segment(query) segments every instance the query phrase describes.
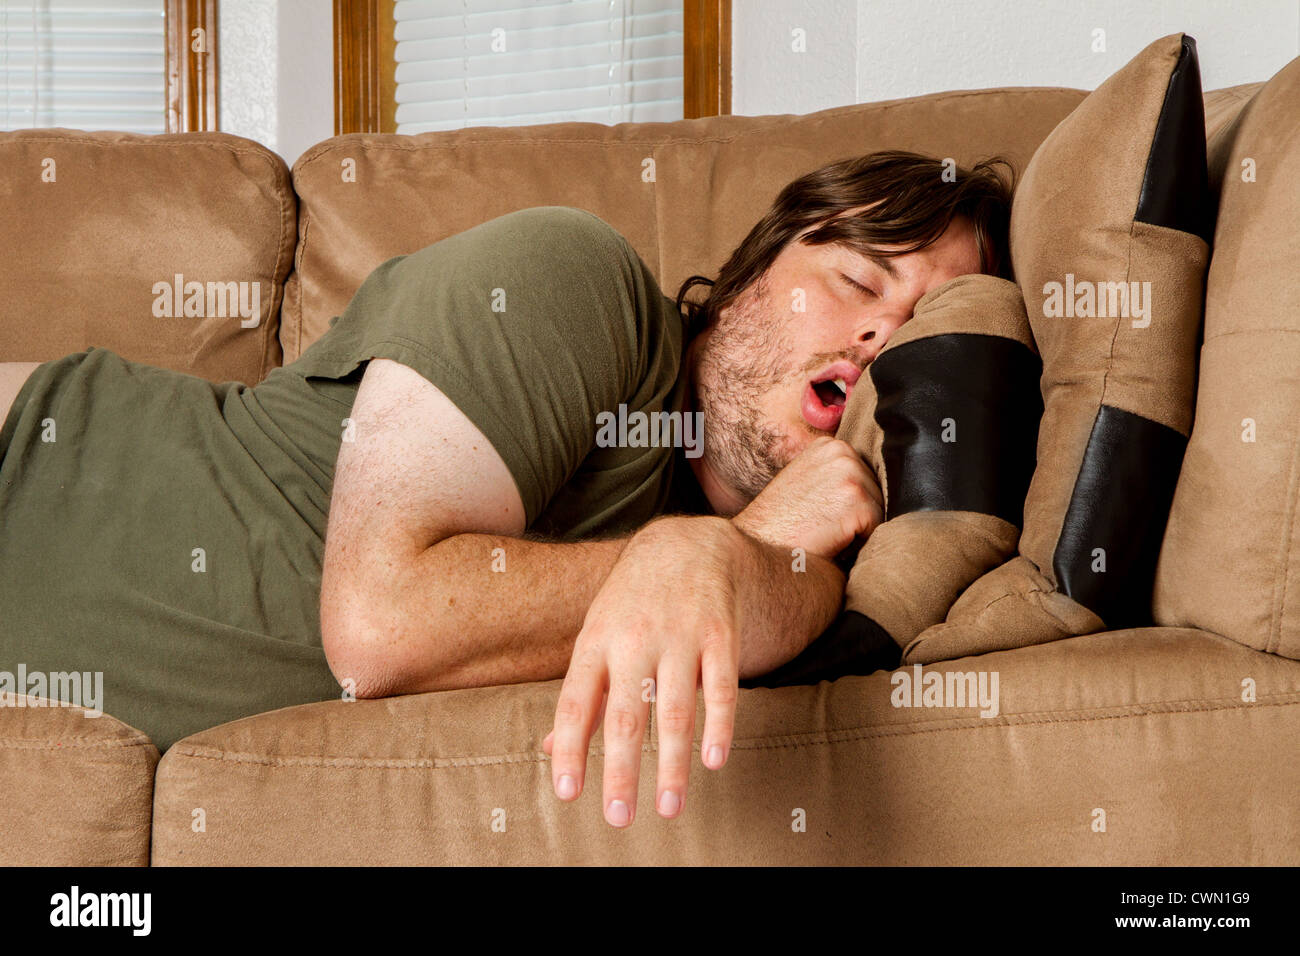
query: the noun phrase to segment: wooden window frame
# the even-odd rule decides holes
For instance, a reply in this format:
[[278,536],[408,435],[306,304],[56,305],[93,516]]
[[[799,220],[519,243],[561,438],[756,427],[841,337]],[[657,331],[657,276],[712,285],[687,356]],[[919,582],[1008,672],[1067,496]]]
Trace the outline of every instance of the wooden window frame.
[[[211,131],[219,130],[218,99],[217,0],[165,0],[167,107],[166,129],[169,133]],[[195,52],[192,47],[194,29],[202,29],[205,42],[203,52]]]
[[[394,19],[392,0],[334,0],[334,134],[396,132]],[[684,119],[731,113],[731,0],[683,0],[684,24]]]
[[334,0],[333,46],[334,50],[334,135],[363,132],[395,132],[395,52],[393,6],[392,0]]
[[684,119],[731,114],[731,0],[684,0]]

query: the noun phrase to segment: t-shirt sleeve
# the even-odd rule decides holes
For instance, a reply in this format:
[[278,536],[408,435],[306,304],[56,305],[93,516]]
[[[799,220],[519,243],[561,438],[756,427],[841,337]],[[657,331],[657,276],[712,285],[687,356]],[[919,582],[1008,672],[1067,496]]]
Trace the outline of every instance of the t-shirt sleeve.
[[329,330],[290,366],[305,376],[342,377],[373,356],[406,364],[440,389],[486,436],[514,476],[530,527],[557,490],[571,477],[595,444],[598,412],[614,409],[636,390],[647,369],[647,351],[662,344],[668,301],[631,246],[617,231],[594,214],[573,207],[543,206],[511,212],[435,243],[415,253],[390,259],[373,271]]

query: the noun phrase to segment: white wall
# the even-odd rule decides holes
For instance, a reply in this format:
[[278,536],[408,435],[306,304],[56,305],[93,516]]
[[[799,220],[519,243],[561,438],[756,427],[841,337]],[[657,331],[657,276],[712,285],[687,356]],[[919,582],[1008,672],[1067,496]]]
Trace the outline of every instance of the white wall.
[[[1206,90],[1266,79],[1300,53],[1300,0],[854,0],[733,0],[733,111],[738,114],[805,113],[830,107],[954,89],[1034,85],[1094,88],[1152,40],[1182,30],[1196,38]],[[220,0],[220,128],[264,143],[291,164],[306,148],[333,135],[332,4],[329,0]],[[792,51],[795,29],[804,30],[805,52]],[[1093,52],[1096,29],[1105,30],[1105,52]]]
[[[1300,0],[920,0],[733,0],[733,112],[740,114],[803,113],[831,107],[950,90],[1005,86],[1062,86],[1092,89],[1154,39],[1180,31],[1196,38],[1205,90],[1266,79],[1300,53]],[[797,28],[805,31],[806,52],[793,51]],[[1105,52],[1093,51],[1096,29],[1105,30]]]
[[277,149],[290,165],[307,148],[334,135],[333,24],[333,4],[328,0],[275,0],[278,11],[278,38],[277,83],[279,92]]
[[254,139],[280,154],[289,166],[310,146],[333,135],[333,89],[332,4],[327,0],[221,0],[219,7],[219,117],[221,130]]

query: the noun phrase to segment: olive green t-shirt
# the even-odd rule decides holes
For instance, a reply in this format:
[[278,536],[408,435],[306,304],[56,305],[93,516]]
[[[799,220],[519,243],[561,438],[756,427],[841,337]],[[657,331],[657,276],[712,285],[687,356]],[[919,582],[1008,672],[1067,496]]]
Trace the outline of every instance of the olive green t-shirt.
[[341,695],[321,648],[318,596],[334,465],[365,363],[377,355],[407,364],[442,390],[481,430],[501,455],[519,487],[530,529],[562,540],[630,531],[662,511],[701,511],[707,508],[679,447],[601,447],[596,422],[601,412],[677,410],[684,386],[682,319],[626,241],[595,215],[567,207],[537,207],[505,215],[377,268],[328,331],[295,362],[275,370],[258,386],[220,383],[128,361],[96,347],[42,365],[29,377],[0,430],[0,674],[102,673],[102,710],[147,733],[162,750],[188,734],[240,717]]
[[[288,368],[305,377],[345,378],[368,357],[388,358],[409,366],[438,387],[483,432],[509,468],[520,493],[530,530],[564,539],[631,530],[664,510],[698,510],[698,488],[690,475],[678,475],[678,491],[692,499],[669,498],[676,465],[689,472],[680,450],[669,447],[604,447],[598,442],[600,413],[624,411],[625,420],[681,408],[684,393],[682,320],[673,300],[663,294],[650,271],[624,237],[598,217],[577,207],[533,207],[499,217],[411,254],[391,259],[373,271],[329,331]],[[672,434],[702,438],[698,433],[674,430]]]

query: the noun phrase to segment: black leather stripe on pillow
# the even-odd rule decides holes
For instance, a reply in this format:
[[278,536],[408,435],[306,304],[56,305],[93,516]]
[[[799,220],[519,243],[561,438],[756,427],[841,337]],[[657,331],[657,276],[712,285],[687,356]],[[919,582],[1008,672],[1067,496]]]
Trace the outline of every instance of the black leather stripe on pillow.
[[888,490],[888,518],[920,510],[959,510],[995,515],[1018,527],[1022,526],[1024,498],[1035,466],[1037,433],[1043,410],[1040,388],[1041,360],[1023,343],[1000,336],[965,333],[954,333],[919,339],[882,352],[868,369],[877,392],[876,420],[883,432],[883,452]]
[[1151,624],[1151,601],[1157,560],[1188,438],[1175,430],[1135,414],[1103,404],[1094,423],[1052,563],[1059,590],[1097,614],[1110,630]]
[[1183,36],[1180,60],[1172,72],[1148,157],[1135,217],[1137,221],[1184,231],[1198,236],[1208,243],[1212,240],[1214,218],[1208,181],[1204,110],[1196,45],[1194,38]]
[[823,680],[832,681],[847,675],[866,675],[882,669],[889,670],[897,668],[901,662],[901,649],[884,629],[871,619],[857,611],[843,611],[824,632],[804,649],[796,658],[764,676],[742,680],[740,686],[746,688],[816,684]]

